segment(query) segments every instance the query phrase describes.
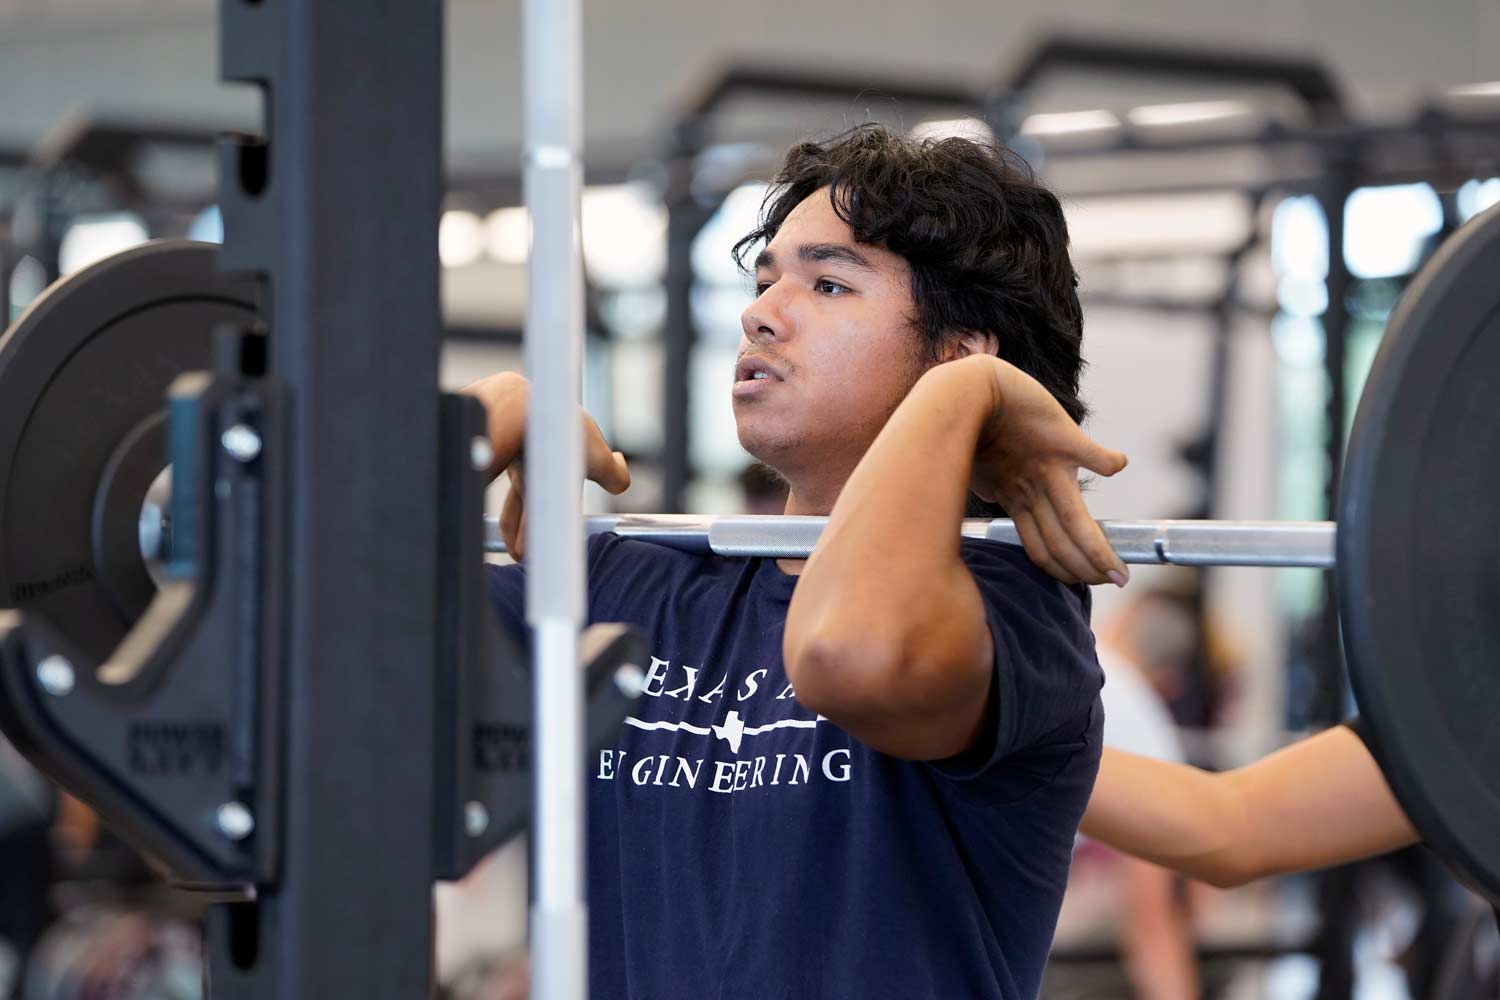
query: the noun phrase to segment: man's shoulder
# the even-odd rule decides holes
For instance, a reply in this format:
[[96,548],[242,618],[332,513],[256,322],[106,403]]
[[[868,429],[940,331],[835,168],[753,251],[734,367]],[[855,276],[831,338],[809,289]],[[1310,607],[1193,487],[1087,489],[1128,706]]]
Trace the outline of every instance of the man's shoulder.
[[702,554],[622,535],[610,531],[592,533],[588,539],[588,562],[591,570],[606,563],[612,566],[651,567],[669,567],[673,569],[690,571],[701,568],[706,561]]
[[[656,572],[667,571],[688,572],[706,568],[706,560],[700,555],[671,547],[618,535],[612,532],[595,532],[588,536],[586,546],[586,565],[590,578],[601,571]],[[487,568],[494,585],[521,586],[527,572],[527,563],[489,562]]]
[[750,560],[687,550],[608,532],[601,532],[589,536],[587,562],[591,587],[632,588],[646,584],[676,586],[699,580],[736,578],[745,572]]
[[1081,584],[1065,584],[1049,575],[1032,561],[1021,546],[992,540],[965,538],[961,545],[961,558],[974,576],[986,600],[1014,595],[1017,599],[1069,618],[1082,617],[1085,621],[1090,617],[1092,596],[1088,587]]
[[[661,605],[664,596],[693,591],[707,595],[719,583],[731,586],[743,578],[750,560],[729,558],[689,551],[606,532],[592,534],[587,538],[586,566],[591,612],[625,616],[644,605]],[[520,620],[525,610],[527,564],[491,562],[486,566],[490,596],[503,615]]]

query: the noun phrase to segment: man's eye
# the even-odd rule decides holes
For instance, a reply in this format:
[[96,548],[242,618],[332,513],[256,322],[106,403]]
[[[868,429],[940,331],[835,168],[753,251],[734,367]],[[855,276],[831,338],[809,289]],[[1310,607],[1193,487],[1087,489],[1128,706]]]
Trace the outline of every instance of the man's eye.
[[757,282],[754,287],[754,293],[757,298],[765,293],[771,286],[771,282]]
[[836,296],[849,293],[851,289],[835,281],[828,279],[819,279],[815,286],[820,293]]

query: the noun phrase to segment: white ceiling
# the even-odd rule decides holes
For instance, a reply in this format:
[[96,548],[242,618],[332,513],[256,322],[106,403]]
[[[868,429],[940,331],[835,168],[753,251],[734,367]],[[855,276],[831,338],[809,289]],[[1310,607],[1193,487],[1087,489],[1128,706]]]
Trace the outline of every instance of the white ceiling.
[[[752,4],[704,0],[585,0],[587,142],[618,160],[650,149],[672,105],[691,84],[734,55],[766,61],[985,81],[1041,34],[1055,29],[1120,37],[1320,56],[1335,69],[1362,110],[1394,110],[1452,83],[1500,78],[1500,4],[1492,0],[1427,0],[1422,4],[1377,0],[1077,0],[939,0],[938,4],[872,3],[865,0],[759,0]],[[249,96],[218,83],[215,0],[0,0],[0,143],[28,144],[73,109],[229,125],[249,121],[254,109]],[[449,91],[446,123],[450,152],[457,161],[492,160],[513,154],[520,132],[519,0],[448,0]],[[1048,88],[1038,99],[1050,108],[1075,108],[1104,98],[1154,100],[1209,96],[1180,86],[1121,88],[1119,81],[1076,80]],[[777,113],[792,128],[828,128],[827,110],[781,109]],[[837,114],[857,120],[863,109],[850,106]]]

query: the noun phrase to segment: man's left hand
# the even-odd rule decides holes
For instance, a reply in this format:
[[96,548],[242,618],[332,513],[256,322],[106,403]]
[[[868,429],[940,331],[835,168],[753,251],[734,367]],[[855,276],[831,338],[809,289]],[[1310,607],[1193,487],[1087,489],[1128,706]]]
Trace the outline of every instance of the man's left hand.
[[1120,472],[1128,463],[1125,454],[1104,447],[1090,438],[1041,384],[1018,368],[996,358],[985,358],[992,371],[993,409],[980,434],[975,454],[971,490],[983,499],[1000,504],[1014,521],[1028,556],[1050,574],[1066,583],[1113,583],[1122,587],[1130,575],[1084,504],[1079,479],[1080,468],[1108,477]]

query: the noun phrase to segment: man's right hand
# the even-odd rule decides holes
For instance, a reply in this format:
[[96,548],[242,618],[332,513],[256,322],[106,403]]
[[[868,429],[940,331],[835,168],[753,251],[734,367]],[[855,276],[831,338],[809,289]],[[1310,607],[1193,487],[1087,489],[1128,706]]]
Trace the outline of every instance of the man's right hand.
[[[524,557],[525,512],[524,453],[525,433],[530,389],[528,380],[518,373],[505,372],[477,381],[462,391],[480,400],[487,409],[487,429],[494,456],[489,471],[492,480],[503,473],[510,477],[510,489],[503,504],[499,525],[509,553],[518,561]],[[622,454],[611,449],[593,419],[580,409],[585,438],[585,476],[612,494],[621,494],[630,486],[630,472]]]

